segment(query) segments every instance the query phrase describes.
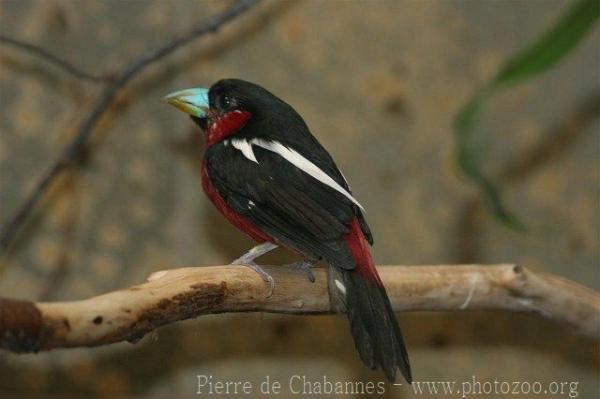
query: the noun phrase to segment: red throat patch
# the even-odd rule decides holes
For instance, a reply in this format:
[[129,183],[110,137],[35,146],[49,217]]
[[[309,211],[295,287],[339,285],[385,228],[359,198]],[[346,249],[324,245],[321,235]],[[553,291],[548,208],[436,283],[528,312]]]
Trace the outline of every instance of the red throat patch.
[[209,146],[219,142],[227,137],[236,133],[244,126],[251,117],[251,113],[246,111],[234,110],[210,119],[213,120],[208,130],[206,137],[207,145]]

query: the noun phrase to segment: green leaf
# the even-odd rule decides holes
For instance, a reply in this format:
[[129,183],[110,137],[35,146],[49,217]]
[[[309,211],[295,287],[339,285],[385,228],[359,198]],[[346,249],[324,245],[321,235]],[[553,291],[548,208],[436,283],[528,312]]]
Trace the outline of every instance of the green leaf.
[[463,107],[455,117],[454,127],[457,144],[457,163],[462,172],[479,188],[485,200],[487,207],[494,216],[510,228],[523,230],[524,224],[505,207],[500,190],[494,182],[481,171],[481,160],[485,157],[484,144],[485,136],[477,128],[478,121],[490,98],[500,89],[537,76],[550,68],[567,55],[590,31],[600,14],[600,2],[596,0],[580,0],[573,5],[556,23],[531,46],[523,52],[518,53],[506,62],[494,79],[475,94]]
[[596,0],[583,0],[574,4],[557,22],[529,48],[513,57],[503,66],[494,80],[494,85],[506,85],[513,84],[546,71],[570,52],[592,28],[600,12],[600,2]]
[[460,111],[455,120],[455,129],[457,132],[458,145],[457,156],[457,162],[462,172],[478,186],[485,200],[487,207],[493,215],[509,227],[515,230],[524,230],[524,224],[504,207],[501,194],[498,188],[494,185],[492,181],[483,174],[479,166],[480,159],[479,158],[484,152],[482,148],[483,143],[475,139],[479,138],[468,134],[473,131],[481,114],[481,110],[491,93],[491,89],[485,89],[480,92]]

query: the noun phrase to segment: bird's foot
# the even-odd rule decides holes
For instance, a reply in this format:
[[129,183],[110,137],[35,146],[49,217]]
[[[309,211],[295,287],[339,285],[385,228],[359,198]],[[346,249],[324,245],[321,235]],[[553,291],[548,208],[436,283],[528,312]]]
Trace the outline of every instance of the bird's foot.
[[271,296],[274,290],[275,284],[273,277],[269,274],[261,267],[253,261],[239,262],[239,259],[237,259],[230,264],[244,266],[249,268],[256,272],[262,278],[264,282],[268,283],[269,286],[269,290],[267,294],[267,298]]
[[252,248],[246,253],[232,262],[232,264],[249,264],[253,262],[257,258],[269,252],[278,247],[277,245],[269,242],[265,242]]
[[302,272],[306,273],[308,279],[311,283],[315,283],[316,279],[312,271],[312,269],[317,262],[318,261],[308,260],[300,260],[289,265],[291,268],[302,271]]
[[257,264],[253,261],[257,258],[271,251],[277,247],[277,245],[269,242],[265,242],[252,248],[245,254],[233,261],[231,264],[238,265],[242,265],[248,267],[253,270],[260,275],[263,280],[269,284],[269,291],[267,297],[271,296],[273,292],[275,284],[273,278]]

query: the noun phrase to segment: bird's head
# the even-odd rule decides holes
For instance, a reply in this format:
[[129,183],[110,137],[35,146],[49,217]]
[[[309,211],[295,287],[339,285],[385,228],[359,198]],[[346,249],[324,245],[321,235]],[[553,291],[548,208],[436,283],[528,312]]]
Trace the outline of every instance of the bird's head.
[[207,143],[213,144],[239,131],[250,119],[255,120],[270,119],[282,114],[282,111],[293,111],[290,106],[265,89],[255,84],[238,79],[225,79],[217,82],[208,89],[204,88],[192,88],[179,91],[167,95],[164,100],[189,115],[207,134]]

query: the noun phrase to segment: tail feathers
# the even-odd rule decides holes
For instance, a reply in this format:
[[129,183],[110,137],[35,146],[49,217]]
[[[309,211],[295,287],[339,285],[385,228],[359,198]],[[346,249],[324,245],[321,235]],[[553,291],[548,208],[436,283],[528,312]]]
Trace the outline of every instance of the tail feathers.
[[[383,286],[374,281],[367,279],[356,271],[351,271],[333,267],[331,271],[334,278],[344,283],[345,292],[338,296],[345,305],[356,347],[363,362],[371,369],[381,368],[390,382],[395,380],[398,367],[405,379],[410,383],[412,378],[409,361],[403,338],[387,295]],[[339,284],[334,283],[339,289]]]
[[372,369],[382,368],[388,379],[394,381],[398,367],[409,384],[412,378],[408,356],[400,329],[386,292],[376,269],[358,221],[354,219],[346,241],[355,263],[355,268],[331,262],[330,272],[332,292],[345,309],[347,313],[356,347],[363,362]]

